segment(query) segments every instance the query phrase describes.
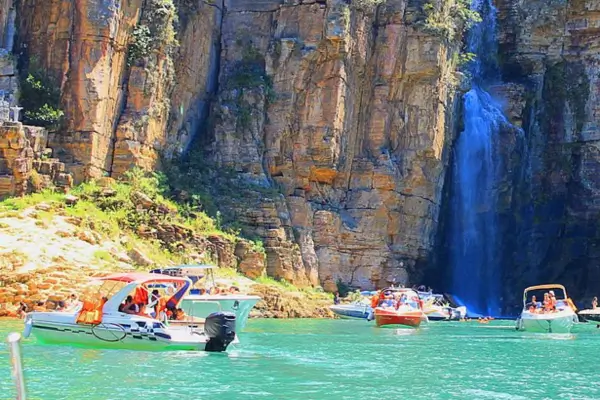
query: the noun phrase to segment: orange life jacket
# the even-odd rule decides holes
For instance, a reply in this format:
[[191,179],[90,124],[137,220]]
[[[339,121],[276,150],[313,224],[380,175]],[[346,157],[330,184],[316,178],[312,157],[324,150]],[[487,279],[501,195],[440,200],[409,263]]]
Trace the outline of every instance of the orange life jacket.
[[373,295],[371,301],[371,306],[372,308],[376,308],[378,305],[379,301],[379,297],[376,293],[376,295]]

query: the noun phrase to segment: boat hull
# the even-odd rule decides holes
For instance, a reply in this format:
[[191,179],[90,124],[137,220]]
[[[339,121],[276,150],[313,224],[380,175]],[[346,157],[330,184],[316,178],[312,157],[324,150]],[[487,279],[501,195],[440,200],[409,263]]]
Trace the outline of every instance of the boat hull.
[[367,319],[371,312],[372,312],[372,308],[369,306],[354,305],[334,305],[329,307],[331,311],[337,315],[341,318],[348,319]]
[[582,310],[579,314],[585,321],[589,322],[600,323],[600,309],[593,309],[595,310],[589,309],[591,310]]
[[565,310],[555,313],[539,314],[527,312],[524,311],[517,322],[517,329],[529,332],[548,333],[570,333],[574,324],[577,322],[577,316],[572,310]]
[[236,331],[240,332],[245,328],[251,311],[261,298],[259,296],[233,295],[188,295],[182,299],[180,306],[184,311],[188,315],[199,318],[205,318],[213,312],[222,311],[233,312],[236,316]]
[[[70,345],[80,347],[157,351],[187,350],[194,351],[215,351],[208,349],[207,344],[212,340],[203,332],[204,322],[186,321],[178,321],[171,326],[166,326],[158,321],[146,317],[134,316],[130,318],[108,317],[103,319],[101,323],[95,325],[75,323],[76,315],[58,312],[52,313],[35,313],[29,313],[26,319],[24,336],[33,335],[39,342],[47,344]],[[237,335],[232,342],[238,342]]]
[[375,319],[377,327],[401,327],[418,328],[423,320],[424,314],[420,311],[414,311],[400,312],[393,310],[374,309]]
[[[118,331],[110,333],[105,330],[96,328],[93,333],[91,329],[83,327],[74,327],[68,331],[48,325],[37,325],[32,328],[31,333],[40,343],[54,345],[68,345],[78,347],[93,348],[131,350],[152,351],[170,351],[177,350],[200,351],[204,350],[206,345],[205,342],[201,343],[177,343],[160,340],[153,340],[146,336],[135,337],[130,334],[124,335],[123,332]],[[104,339],[110,339],[110,341],[102,340]]]

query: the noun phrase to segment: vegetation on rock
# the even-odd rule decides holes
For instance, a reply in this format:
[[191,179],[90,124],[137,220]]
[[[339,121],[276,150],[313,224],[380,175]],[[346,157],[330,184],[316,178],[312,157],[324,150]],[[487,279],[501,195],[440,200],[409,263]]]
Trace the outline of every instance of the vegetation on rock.
[[[237,272],[235,262],[223,267],[222,252],[235,259],[233,243],[240,239],[231,232],[221,230],[217,221],[187,204],[170,199],[164,176],[135,169],[126,174],[120,181],[105,178],[79,185],[69,195],[48,190],[17,198],[10,198],[0,202],[0,216],[7,222],[0,224],[0,235],[3,239],[0,249],[0,271],[5,277],[5,290],[0,292],[0,316],[14,316],[19,301],[24,301],[32,306],[39,301],[52,303],[74,290],[84,290],[88,276],[116,269],[134,267],[145,270],[151,267],[186,263],[207,262],[222,265],[216,271],[216,285],[224,289],[232,285],[242,288],[246,292],[260,295],[262,300],[253,312],[253,317],[332,317],[327,307],[332,297],[318,289],[299,289],[285,281],[279,281],[263,275],[253,281]],[[40,248],[26,254],[11,247],[19,246],[20,238],[32,236],[44,238]],[[246,247],[252,252],[265,252],[262,243],[256,242]],[[22,288],[19,296],[13,296],[14,288]],[[177,240],[178,232],[186,234],[183,240]],[[68,282],[71,274],[72,283],[62,283],[63,275]],[[19,271],[26,263],[28,271]],[[35,264],[35,273],[29,270]]]
[[255,241],[255,247],[264,251],[264,247],[260,238],[256,238],[251,232],[245,231],[244,226],[240,224],[234,211],[241,206],[247,207],[265,198],[274,198],[280,196],[277,188],[261,186],[245,180],[233,169],[225,167],[219,169],[218,171],[205,163],[205,157],[201,149],[192,150],[185,158],[163,162],[170,185],[185,198],[181,203],[184,210],[191,212],[201,211],[214,218],[220,228],[233,234],[240,234]]
[[350,3],[350,7],[357,10],[366,11],[370,11],[374,10],[377,6],[385,2],[387,0],[351,0]]
[[129,48],[128,60],[130,65],[132,65],[143,60],[154,52],[162,50],[168,55],[178,46],[174,25],[177,20],[177,10],[172,0],[149,0],[139,25],[134,28]]
[[424,3],[422,10],[425,17],[422,23],[423,28],[428,32],[440,38],[445,42],[449,44],[454,44],[461,40],[464,33],[476,23],[481,22],[481,15],[476,11],[471,9],[471,0],[456,0],[452,1],[444,0],[430,0]]
[[24,114],[23,121],[27,124],[46,127],[55,127],[60,121],[64,114],[60,107],[60,88],[49,75],[39,69],[31,67],[21,76],[19,104],[24,108]]
[[[101,233],[112,239],[119,239],[125,232],[131,239],[131,246],[140,245],[154,255],[157,263],[190,262],[189,257],[197,253],[199,249],[193,248],[200,242],[192,237],[218,236],[235,244],[238,238],[234,234],[220,230],[215,221],[203,212],[191,209],[187,206],[168,199],[168,188],[163,174],[146,174],[137,168],[125,174],[124,180],[117,181],[108,180],[108,184],[101,184],[97,181],[91,181],[77,187],[71,192],[78,200],[69,206],[67,195],[48,190],[19,198],[10,198],[0,203],[0,211],[18,211],[40,203],[48,203],[51,210],[58,211],[78,220],[78,224],[81,228]],[[161,234],[161,230],[171,230],[181,231],[180,235],[170,234]],[[189,242],[167,239],[182,236],[187,236]],[[214,255],[207,252],[205,261],[209,262]]]
[[245,94],[252,92],[260,93],[266,102],[273,102],[275,99],[275,94],[271,77],[267,75],[265,68],[265,60],[263,55],[250,43],[246,40],[239,38],[235,44],[243,48],[242,59],[233,65],[232,71],[226,82],[226,87],[235,91],[235,97],[234,102],[237,108],[238,120],[238,126],[242,129],[246,129],[250,127],[252,120],[252,114],[254,107],[245,97]]

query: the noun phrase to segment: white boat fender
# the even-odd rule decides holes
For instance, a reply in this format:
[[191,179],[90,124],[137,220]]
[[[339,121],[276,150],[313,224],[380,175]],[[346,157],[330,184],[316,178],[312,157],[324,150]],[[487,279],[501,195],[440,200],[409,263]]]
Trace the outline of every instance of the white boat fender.
[[33,325],[33,321],[32,320],[31,315],[27,314],[25,321],[25,326],[23,334],[24,337],[27,338],[30,336]]

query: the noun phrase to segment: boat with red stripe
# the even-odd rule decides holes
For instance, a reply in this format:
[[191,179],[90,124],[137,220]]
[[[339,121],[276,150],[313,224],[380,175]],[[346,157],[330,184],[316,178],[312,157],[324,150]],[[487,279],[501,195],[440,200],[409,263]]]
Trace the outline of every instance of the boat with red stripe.
[[384,297],[374,311],[375,322],[378,327],[399,327],[418,328],[424,322],[428,322],[427,316],[423,311],[423,304],[418,294],[414,290],[407,288],[394,288],[394,291],[383,291]]

